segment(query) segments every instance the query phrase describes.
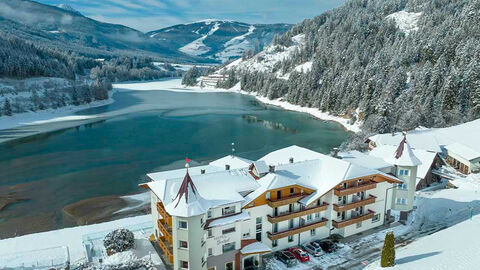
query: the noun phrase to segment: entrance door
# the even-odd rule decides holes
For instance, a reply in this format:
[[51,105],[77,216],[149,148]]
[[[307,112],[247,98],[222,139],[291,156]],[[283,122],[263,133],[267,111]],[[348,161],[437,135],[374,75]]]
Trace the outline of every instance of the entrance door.
[[282,196],[281,190],[278,190],[277,193],[277,199],[281,199],[281,194]]
[[255,261],[254,257],[251,257],[244,259],[243,264],[243,269],[254,269],[254,261]]

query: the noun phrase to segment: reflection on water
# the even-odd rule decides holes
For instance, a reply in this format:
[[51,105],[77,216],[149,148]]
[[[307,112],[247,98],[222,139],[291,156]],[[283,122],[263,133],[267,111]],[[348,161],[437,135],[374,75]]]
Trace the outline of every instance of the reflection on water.
[[282,124],[283,123],[271,121],[259,119],[257,116],[251,115],[242,115],[242,118],[246,120],[246,122],[250,124],[255,123],[259,123],[264,127],[269,129],[278,130],[279,130],[290,133],[298,133],[298,130],[289,128]]

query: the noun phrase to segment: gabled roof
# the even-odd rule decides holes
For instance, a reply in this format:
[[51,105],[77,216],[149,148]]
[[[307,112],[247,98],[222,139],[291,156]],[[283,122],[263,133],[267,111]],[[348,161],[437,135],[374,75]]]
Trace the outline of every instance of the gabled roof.
[[236,169],[245,168],[252,164],[253,161],[243,158],[232,155],[229,155],[211,162],[208,164],[210,165],[221,168],[225,168],[225,165],[229,165],[231,170],[232,169]]
[[480,158],[480,152],[479,152],[460,143],[456,142],[448,145],[445,147],[448,151],[458,155],[470,161],[475,159]]
[[294,162],[297,162],[317,159],[323,155],[317,152],[301,147],[294,145],[274,151],[266,155],[259,159],[259,161],[265,161],[269,165],[275,165],[286,164],[290,162],[290,158],[294,158]]
[[[429,130],[414,130],[408,132],[408,141],[410,145],[413,149],[421,149],[434,152],[441,153],[441,148],[436,136]],[[404,137],[403,132],[395,132],[392,137],[392,133],[381,134],[373,135],[368,139],[374,141],[377,147],[380,146],[387,145],[398,146]]]
[[371,155],[366,154],[368,153],[364,153],[354,150],[356,151],[341,152],[337,155],[342,158],[342,160],[361,166],[374,169],[380,170],[393,167],[393,165],[385,161],[381,158]]
[[258,173],[261,174],[269,172],[269,168],[265,161],[264,160],[260,160],[258,161],[254,161],[253,164],[255,167]]

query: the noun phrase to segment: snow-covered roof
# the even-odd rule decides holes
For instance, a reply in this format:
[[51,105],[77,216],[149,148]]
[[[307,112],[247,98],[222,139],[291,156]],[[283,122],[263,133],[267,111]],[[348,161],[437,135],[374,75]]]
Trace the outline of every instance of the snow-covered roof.
[[245,211],[242,211],[241,213],[225,217],[212,220],[208,225],[209,229],[211,227],[215,227],[228,225],[236,222],[241,221],[247,220],[251,218],[249,214]]
[[[249,173],[247,169],[231,169],[191,176],[194,184],[201,197],[207,201],[210,208],[231,203],[244,201],[244,197],[239,193],[255,191],[260,186],[254,178]],[[173,209],[173,204],[171,208],[168,205],[175,203],[173,200],[177,194],[183,179],[184,178],[160,179],[156,179],[151,177],[154,181],[145,183],[149,188],[153,192],[162,200],[168,213],[171,214],[176,213]],[[198,210],[203,209],[200,205]]]
[[[190,215],[207,212],[207,207],[215,207],[236,202],[242,202],[243,207],[247,205],[266,191],[296,185],[315,191],[311,194],[302,199],[301,203],[308,205],[345,180],[376,175],[381,175],[393,181],[399,181],[397,178],[372,168],[352,163],[347,161],[322,154],[297,146],[291,146],[271,153],[259,160],[265,164],[275,164],[275,171],[269,173],[257,180],[249,173],[248,168],[225,170],[202,174],[192,175],[191,179],[201,200],[196,200],[192,197],[192,205],[185,202],[183,206],[191,210],[175,210],[186,200],[180,200],[178,207],[174,207],[178,202],[175,198],[179,190],[183,177],[178,177],[171,179],[155,178],[156,174],[149,175],[153,181],[145,184],[162,200],[168,213],[176,215]],[[228,160],[232,157],[227,157],[222,160]],[[233,158],[237,160],[245,160],[240,158]],[[289,161],[293,156],[294,162]],[[188,169],[192,172],[195,167]],[[189,191],[189,196],[194,193]]]
[[[420,149],[413,149],[413,154],[419,159],[421,163],[417,169],[417,182],[425,178],[437,154],[437,153],[432,152]],[[369,155],[384,160],[391,159],[395,152],[397,147],[389,145],[385,145],[383,146],[375,148],[369,152]]]
[[477,151],[460,143],[456,142],[457,143],[453,143],[446,146],[445,147],[448,151],[456,154],[468,160],[473,160],[479,158],[480,158],[480,152]]
[[317,159],[323,155],[319,153],[306,148],[301,147],[294,145],[274,151],[266,155],[259,159],[261,161],[265,161],[269,165],[273,165],[286,164],[290,162],[290,158],[293,158],[295,162]]
[[243,158],[232,155],[229,155],[211,162],[208,164],[210,165],[221,168],[225,168],[225,165],[229,165],[230,169],[234,169],[245,168],[252,164],[254,162],[253,161]]
[[357,165],[366,167],[379,170],[387,168],[393,167],[393,165],[387,162],[382,158],[367,154],[368,153],[364,153],[354,150],[356,151],[341,152],[337,155],[340,157],[344,160],[352,163]]
[[198,191],[193,183],[192,179],[187,171],[185,176],[180,187],[176,196],[173,201],[165,206],[165,210],[172,215],[176,216],[185,217],[195,216],[203,214],[207,212],[210,207],[210,202],[204,199]]
[[242,248],[240,251],[243,254],[247,254],[264,253],[271,252],[271,249],[267,246],[261,242],[254,242]]
[[385,160],[386,162],[399,166],[418,166],[423,163],[415,156],[415,155],[412,150],[412,149],[409,144],[406,140],[406,137],[400,144],[392,155],[386,157]]
[[[412,131],[409,131],[407,135],[409,144],[411,148],[416,149],[421,149],[434,152],[441,153],[441,148],[436,136],[429,130],[416,130]],[[389,145],[398,146],[404,137],[403,132],[398,132],[393,135],[391,133],[383,134],[379,134],[369,137],[369,139],[375,142],[376,146]]]
[[260,174],[269,172],[269,168],[265,161],[264,160],[260,160],[258,161],[254,161],[253,163],[258,173],[260,173]]

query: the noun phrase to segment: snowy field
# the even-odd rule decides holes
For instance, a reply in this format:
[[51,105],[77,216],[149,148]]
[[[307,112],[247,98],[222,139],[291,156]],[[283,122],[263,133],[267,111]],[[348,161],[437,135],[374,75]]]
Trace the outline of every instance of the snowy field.
[[411,32],[412,31],[417,31],[418,29],[418,22],[420,18],[422,13],[421,12],[417,13],[410,12],[404,11],[400,11],[389,15],[385,18],[389,19],[393,19],[397,25],[399,29],[407,34]]
[[[51,261],[60,262],[65,259],[65,249],[68,249],[68,253],[72,264],[78,263],[86,260],[87,256],[85,247],[83,241],[87,235],[104,234],[119,228],[131,227],[140,224],[151,223],[151,215],[140,216],[122,219],[98,224],[82,226],[26,235],[18,237],[0,240],[0,269],[7,267],[18,267],[23,264],[30,265],[34,262]],[[111,265],[123,263],[134,260],[145,259],[151,260],[153,264],[157,266],[157,269],[164,269],[162,262],[153,247],[150,243],[147,234],[135,233],[135,240],[136,246],[134,250],[123,252],[110,257],[111,258],[104,258],[104,262]],[[28,258],[22,255],[28,254]],[[14,255],[11,251],[15,251]]]

